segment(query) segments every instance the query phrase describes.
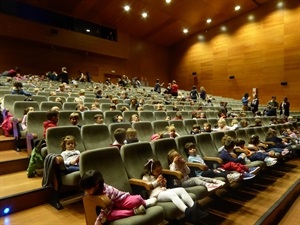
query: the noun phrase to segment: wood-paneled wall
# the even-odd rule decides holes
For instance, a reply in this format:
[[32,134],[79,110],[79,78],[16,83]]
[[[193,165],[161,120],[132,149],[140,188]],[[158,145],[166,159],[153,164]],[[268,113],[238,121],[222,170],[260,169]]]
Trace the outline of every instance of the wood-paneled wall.
[[[186,89],[190,89],[195,82],[198,87],[204,86],[209,94],[241,99],[245,92],[252,93],[252,88],[257,88],[261,104],[265,104],[270,100],[273,95],[277,96],[277,100],[281,102],[284,96],[287,96],[291,104],[291,109],[296,110],[300,110],[300,1],[286,0],[282,9],[277,8],[277,1],[272,1],[254,11],[250,12],[201,34],[195,35],[174,46],[171,50],[171,57],[170,62],[172,62],[170,69],[171,78],[179,81],[180,88]],[[289,83],[285,86],[281,85],[281,81],[286,81]],[[197,76],[192,76],[192,72],[197,72]],[[222,26],[226,27],[226,31],[221,30]],[[236,79],[228,79],[232,75]]]
[[79,69],[83,72],[89,71],[92,75],[94,81],[104,81],[104,73],[111,73],[112,69],[117,74],[126,74],[129,78],[138,77],[148,81],[149,85],[154,85],[156,79],[160,77],[163,81],[168,75],[168,49],[166,48],[135,39],[121,32],[118,33],[118,42],[114,42],[66,30],[58,29],[58,34],[51,34],[51,27],[2,14],[0,14],[0,72],[13,68],[17,66],[21,68],[21,74],[45,74],[48,70],[60,73],[61,67],[66,66],[72,77],[77,77]]

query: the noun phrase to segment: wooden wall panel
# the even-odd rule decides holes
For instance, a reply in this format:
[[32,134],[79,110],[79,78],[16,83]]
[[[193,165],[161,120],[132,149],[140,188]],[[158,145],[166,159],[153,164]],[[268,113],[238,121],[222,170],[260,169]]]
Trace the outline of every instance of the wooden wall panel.
[[[258,88],[260,97],[261,104],[266,104],[274,94],[279,102],[286,96],[290,99],[292,110],[300,110],[300,94],[299,90],[300,84],[300,3],[297,1],[289,0],[285,2],[285,9],[277,9],[277,1],[272,1],[262,6],[256,10],[224,24],[227,28],[227,32],[222,32],[219,26],[202,33],[202,40],[199,41],[198,34],[187,39],[177,44],[171,50],[171,77],[176,79],[192,69],[197,73],[198,83],[198,87],[203,86],[213,95],[218,95],[240,99],[246,91],[250,93],[254,87]],[[179,86],[184,89],[190,89],[192,84],[190,79],[180,79]],[[280,81],[288,81],[288,86],[282,86]],[[234,79],[229,79],[230,74],[236,77]],[[255,19],[248,21],[250,15]]]

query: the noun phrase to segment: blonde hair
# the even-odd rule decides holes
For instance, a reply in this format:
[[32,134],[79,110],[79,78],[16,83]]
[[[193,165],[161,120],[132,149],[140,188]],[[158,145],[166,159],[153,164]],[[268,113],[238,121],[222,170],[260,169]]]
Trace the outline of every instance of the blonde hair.
[[171,149],[168,153],[167,157],[168,155],[168,160],[169,164],[171,164],[176,156],[181,156],[179,152],[178,153],[175,149]]

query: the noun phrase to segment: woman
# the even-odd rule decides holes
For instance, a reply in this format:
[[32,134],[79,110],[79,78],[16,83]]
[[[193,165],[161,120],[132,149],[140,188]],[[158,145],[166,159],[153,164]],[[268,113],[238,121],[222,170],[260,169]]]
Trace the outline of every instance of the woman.
[[281,104],[280,105],[280,116],[288,118],[287,117],[289,116],[290,112],[290,103],[288,102],[288,98],[286,97],[285,96]]

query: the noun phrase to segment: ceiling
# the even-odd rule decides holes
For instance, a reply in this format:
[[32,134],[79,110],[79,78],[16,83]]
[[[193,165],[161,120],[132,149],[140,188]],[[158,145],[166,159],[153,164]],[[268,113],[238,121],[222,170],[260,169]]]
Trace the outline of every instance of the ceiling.
[[[257,8],[262,4],[271,0],[172,0],[169,5],[163,0],[42,0],[17,0],[17,1],[26,3],[77,18],[102,25],[114,28],[126,33],[133,37],[142,39],[149,42],[165,46],[170,46],[182,40],[186,37],[220,24],[233,18]],[[130,5],[131,9],[128,13],[123,8],[125,4]],[[148,12],[148,16],[145,20],[141,16],[142,11]],[[234,7],[239,4],[242,8],[238,11],[234,11]],[[183,28],[188,28],[190,33],[186,34],[182,32]],[[206,21],[208,18],[213,19],[211,23],[207,25]]]

